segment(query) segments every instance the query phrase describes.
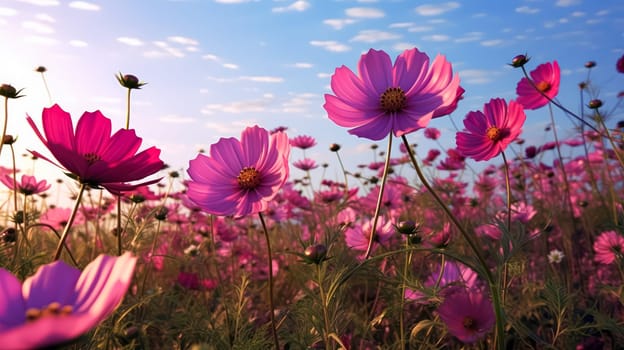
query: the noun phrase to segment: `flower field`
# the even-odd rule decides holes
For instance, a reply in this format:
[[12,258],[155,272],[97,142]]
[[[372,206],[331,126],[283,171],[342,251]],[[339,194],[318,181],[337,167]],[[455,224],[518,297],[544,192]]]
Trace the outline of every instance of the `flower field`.
[[[120,73],[116,78],[127,94],[125,129],[113,130],[111,120],[99,111],[71,115],[55,102],[27,117],[9,114],[11,105],[24,96],[23,91],[8,84],[0,86],[5,120],[0,149],[0,181],[7,190],[0,207],[3,217],[0,239],[0,349],[622,349],[624,342],[624,121],[613,120],[621,113],[622,92],[608,110],[590,76],[577,87],[560,86],[561,68],[556,60],[536,63],[528,55],[518,55],[508,62],[518,74],[515,100],[489,96],[480,108],[463,116],[453,115],[465,92],[460,77],[443,55],[432,56],[413,47],[395,57],[374,48],[360,55],[355,72],[343,65],[335,69],[324,106],[328,118],[344,130],[344,138],[358,137],[373,150],[371,161],[356,168],[345,167],[340,142],[320,146],[313,135],[289,133],[288,125],[271,130],[255,124],[241,129],[239,137],[222,138],[189,161],[185,173],[169,170],[158,146],[146,144],[132,125],[130,96],[149,86],[133,75]],[[26,146],[33,161],[54,163],[63,180],[56,184],[31,169],[17,169],[13,145],[21,140],[10,134],[11,124],[23,117],[40,142]],[[422,149],[409,141],[415,133],[435,142],[442,134],[434,125],[437,118],[459,118],[453,147]],[[528,110],[535,110],[551,122],[547,130],[555,141],[530,145],[523,139]],[[343,172],[339,178],[312,176],[312,170],[327,167],[305,153],[323,147]],[[579,89],[580,108],[563,105],[557,99],[560,89]],[[70,206],[60,205],[61,182],[72,189]],[[614,79],[624,78],[624,57],[612,63]],[[566,125],[557,125],[554,114],[567,119]],[[597,63],[589,61],[584,68],[590,72]]]

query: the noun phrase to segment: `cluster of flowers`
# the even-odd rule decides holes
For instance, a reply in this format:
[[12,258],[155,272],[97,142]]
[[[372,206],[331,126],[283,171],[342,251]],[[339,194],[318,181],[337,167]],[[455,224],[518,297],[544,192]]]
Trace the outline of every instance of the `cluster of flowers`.
[[[560,89],[560,69],[557,61],[541,64],[529,74],[523,69],[529,60],[525,55],[516,56],[510,64],[526,73],[517,84],[517,100],[493,98],[480,110],[467,113],[463,122],[465,129],[456,132],[456,146],[438,166],[439,170],[464,170],[466,158],[484,162],[502,154],[507,202],[495,195],[497,167],[492,167],[478,177],[474,187],[480,202],[469,206],[464,184],[451,177],[429,183],[406,136],[424,128],[425,137],[435,140],[441,135],[437,129],[428,127],[431,120],[454,113],[465,91],[448,60],[438,55],[431,63],[428,55],[414,48],[401,53],[394,62],[386,52],[372,49],[360,57],[357,74],[345,66],[337,68],[331,79],[332,94],[326,94],[324,107],[330,119],[351,134],[374,141],[389,139],[386,161],[368,166],[382,178],[370,177],[367,184],[373,184],[368,193],[357,199],[358,188],[349,188],[346,183],[323,181],[329,190],[314,192],[311,199],[303,196],[289,180],[291,147],[302,149],[305,156],[292,165],[307,172],[318,166],[304,152],[317,144],[312,136],[302,135],[289,139],[283,128],[270,131],[255,125],[242,130],[240,138],[223,138],[189,162],[188,179],[175,207],[162,207],[152,210],[156,220],[175,220],[201,227],[191,231],[215,231],[223,244],[221,256],[247,261],[257,259],[233,250],[242,229],[233,223],[257,214],[265,234],[268,262],[255,272],[268,280],[271,327],[275,348],[281,348],[274,302],[273,278],[283,260],[272,257],[268,228],[292,222],[300,224],[301,242],[310,242],[300,258],[318,267],[329,263],[328,251],[335,242],[321,234],[329,227],[344,234],[343,244],[357,253],[359,266],[373,260],[373,252],[396,243],[396,232],[404,233],[407,247],[393,254],[409,254],[401,277],[399,343],[405,347],[404,302],[420,305],[437,304],[435,312],[450,334],[461,343],[475,343],[494,333],[487,344],[503,348],[508,324],[505,318],[505,297],[514,286],[508,279],[507,269],[515,251],[534,242],[543,231],[534,222],[538,205],[569,206],[571,221],[580,221],[588,207],[587,185],[598,193],[610,185],[613,196],[622,186],[612,186],[614,179],[586,177],[586,166],[603,165],[607,172],[623,166],[619,148],[607,149],[603,140],[616,141],[598,113],[602,101],[594,99],[588,105],[599,121],[596,127],[576,115],[582,126],[593,129],[582,133],[581,139],[557,141],[551,146],[525,148],[526,155],[510,163],[504,153],[512,143],[518,142],[526,119],[525,110],[538,109],[550,103],[560,107],[555,99]],[[121,224],[115,228],[119,256],[101,255],[81,271],[58,260],[64,248],[70,253],[78,244],[68,239],[71,226],[95,218],[101,213],[78,212],[82,196],[88,189],[104,189],[117,198],[118,211],[122,197],[139,204],[149,198],[162,199],[146,189],[162,179],[144,180],[165,168],[156,146],[139,151],[142,141],[128,125],[112,134],[111,121],[99,112],[85,112],[74,128],[71,116],[56,104],[43,110],[41,131],[31,116],[26,119],[53,158],[32,149],[31,154],[57,165],[81,186],[73,210],[63,211],[61,227],[49,220],[47,225],[63,229],[53,263],[42,265],[35,275],[21,283],[10,271],[0,268],[0,343],[11,348],[31,348],[63,344],[91,330],[112,314],[130,288],[137,258],[121,248],[135,249],[138,235],[124,242]],[[616,229],[606,229],[599,233],[586,231],[595,263],[622,266],[624,238]],[[457,259],[442,262],[425,274],[420,289],[410,287],[407,277],[414,246]],[[571,244],[560,218],[550,225],[545,247],[558,247],[548,251],[548,262],[558,264],[567,256],[588,253]],[[562,145],[583,146],[590,139],[596,151],[565,163],[560,155],[552,168],[526,161]],[[45,192],[52,186],[25,173],[18,182],[14,170],[0,180],[15,193],[14,211],[18,212],[17,193],[26,197]],[[162,257],[170,252],[174,243],[158,241],[157,236],[143,260],[158,271],[165,264]],[[178,277],[178,284],[193,290],[217,288],[217,282],[183,270]],[[21,219],[13,219],[22,236],[8,238],[8,228],[1,238],[12,243],[16,255],[29,235],[24,205]],[[336,340],[336,320],[325,319],[325,326],[316,329],[327,349],[334,342],[349,343],[346,337]],[[425,190],[411,186],[403,176],[390,174],[390,168],[407,164],[415,170]],[[463,255],[444,252],[458,232],[464,240]],[[119,83],[130,90],[144,86],[132,75],[118,76]],[[392,158],[390,152],[393,136],[403,140],[401,157]],[[533,184],[539,184],[529,200],[525,173],[535,173]],[[17,98],[21,92],[3,84],[0,94],[6,98]],[[606,207],[613,209],[615,227],[622,209],[615,198]],[[430,150],[422,165],[433,165],[441,151]],[[439,207],[427,208],[414,203],[415,198],[433,201]],[[312,227],[305,226],[306,212],[320,217]],[[198,244],[183,249],[185,255],[197,255]],[[477,217],[486,221],[468,228],[465,223]],[[575,279],[582,275],[583,266],[572,266]],[[617,62],[617,70],[624,74],[624,57]],[[488,202],[508,210],[492,212]],[[315,281],[324,299],[323,281]],[[204,238],[183,238],[200,244]],[[340,147],[333,144],[330,149],[338,154]],[[405,219],[417,215],[419,223]],[[46,225],[45,217],[46,213],[37,219]],[[435,295],[422,292],[434,289]],[[575,176],[584,180],[573,183]]]

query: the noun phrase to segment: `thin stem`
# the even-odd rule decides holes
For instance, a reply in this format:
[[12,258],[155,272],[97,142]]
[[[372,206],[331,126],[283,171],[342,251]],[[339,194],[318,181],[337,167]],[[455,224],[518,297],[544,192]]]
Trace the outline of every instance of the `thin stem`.
[[126,120],[125,129],[129,129],[130,115],[130,102],[131,90],[133,89],[128,88],[127,91],[127,107]]
[[333,349],[333,346],[331,346],[329,341],[330,337],[329,336],[332,332],[330,328],[330,322],[328,310],[329,301],[326,295],[323,284],[323,272],[320,263],[316,264],[317,275],[319,290],[323,312],[324,324],[323,340],[325,344],[325,350]]
[[51,106],[52,104],[52,99],[50,91],[48,86],[47,81],[43,72],[41,72],[41,74],[45,89],[48,97],[49,103]]
[[[367,259],[370,255],[372,250],[372,246],[374,241],[378,220],[380,214],[384,191],[387,180],[388,170],[390,165],[390,161],[392,142],[393,137],[391,133],[388,136],[388,145],[386,153],[386,158],[385,162],[377,201],[373,218],[369,240],[366,252],[363,259]],[[405,145],[408,147],[410,145]]]
[[623,169],[624,169],[624,161],[622,158],[621,152],[617,146],[615,144],[612,136],[609,131],[609,130],[604,121],[604,119],[597,109],[595,115],[597,120],[598,120],[606,135],[618,161]]
[[[121,213],[122,215],[121,206],[122,202],[121,199],[121,195],[117,195],[117,226],[116,230],[117,236],[117,241],[118,255],[121,256],[122,254],[122,237],[123,231],[121,227],[122,226],[121,221]],[[129,216],[127,220],[130,220]]]
[[1,154],[4,142],[4,138],[6,134],[6,132],[8,121],[8,97],[5,97],[4,106],[5,111],[3,128],[2,132],[2,136],[0,139],[0,156]]
[[349,188],[348,184],[348,180],[347,173],[345,169],[344,165],[339,154],[339,152],[338,150],[335,152],[339,162],[341,168],[343,173],[345,184],[345,202],[348,198]]
[[261,212],[258,214],[261,222],[265,237],[267,246],[268,264],[268,273],[269,295],[270,318],[271,322],[271,329],[274,340],[275,349],[280,350],[279,339],[277,333],[277,329],[275,317],[274,313],[275,307],[273,293],[274,295],[273,286],[273,274],[272,253],[269,234],[264,218]]
[[505,177],[506,192],[507,202],[507,228],[508,234],[511,230],[511,203],[512,199],[511,194],[510,175],[508,162],[506,156],[504,152],[501,152],[502,158],[503,158]]
[[55,261],[59,259],[70,229],[73,224],[74,220],[79,209],[82,197],[87,185],[81,182],[79,192],[76,199],[74,206],[67,223],[60,238],[53,261]]
[[399,321],[399,334],[400,336],[399,343],[400,341],[399,348],[403,350],[405,349],[405,314],[404,310],[405,304],[405,295],[407,275],[409,267],[411,263],[412,253],[409,249],[409,238],[407,235],[405,238],[405,246],[406,250],[407,250],[403,267],[402,276],[402,281],[400,291],[401,295],[400,296]]

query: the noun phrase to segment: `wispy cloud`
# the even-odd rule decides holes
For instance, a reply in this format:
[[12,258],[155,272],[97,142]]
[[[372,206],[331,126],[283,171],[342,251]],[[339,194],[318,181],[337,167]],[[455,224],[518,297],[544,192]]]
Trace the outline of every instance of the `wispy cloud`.
[[242,80],[255,82],[266,83],[280,83],[284,81],[285,80],[281,77],[269,76],[243,76],[238,79]]
[[212,115],[216,113],[228,113],[232,114],[249,113],[253,113],[264,112],[273,99],[265,97],[251,100],[235,101],[227,103],[211,104],[205,105],[201,110],[201,114]]
[[2,7],[0,7],[0,16],[14,16],[18,14],[18,11],[12,8]]
[[469,69],[465,69],[467,70],[462,70],[458,72],[458,74],[462,82],[462,83],[475,84],[483,84],[490,83],[495,77],[499,75],[499,72],[495,72],[487,70]]
[[340,43],[336,41],[325,41],[311,40],[313,41],[309,41],[310,45],[320,47],[328,51],[335,52],[345,52],[350,50],[351,48],[348,46]]
[[481,40],[484,34],[481,32],[469,32],[467,33],[466,33],[462,36],[453,40],[457,43],[469,42]]
[[433,27],[429,26],[413,26],[409,28],[408,27],[408,32],[425,32],[433,30]]
[[525,14],[535,14],[540,12],[540,9],[536,8],[532,8],[528,6],[522,6],[515,8],[515,12]]
[[579,0],[559,0],[556,2],[556,6],[563,7],[567,7],[577,5],[581,3],[581,1]]
[[414,26],[414,23],[412,22],[401,22],[397,23],[392,23],[387,27],[392,28],[409,28]]
[[291,97],[286,101],[281,104],[281,112],[288,113],[305,113],[309,111],[308,107],[312,105],[314,101],[313,100],[317,98],[317,95],[312,93],[301,93],[297,94],[291,94]]
[[407,50],[417,47],[418,46],[411,43],[402,42],[394,45],[393,44],[393,49],[397,51],[402,51],[400,52]]
[[69,45],[74,47],[83,48],[88,46],[88,43],[84,41],[80,40],[70,40],[69,43]]
[[427,4],[419,6],[415,8],[416,13],[422,16],[437,16],[460,7],[460,3],[452,1],[453,2],[448,2],[440,4]]
[[25,29],[35,32],[39,34],[50,34],[54,33],[54,29],[52,27],[37,21],[26,21],[22,23],[22,27]]
[[292,66],[296,68],[307,69],[309,69],[313,67],[314,66],[312,63],[304,62],[296,62],[298,63],[294,63]]
[[133,46],[143,46],[144,44],[140,39],[132,37],[118,37],[117,40],[119,42],[126,45]]
[[306,10],[311,6],[309,2],[304,0],[298,0],[287,6],[280,7],[276,7],[272,8],[272,12],[280,13],[285,12],[290,12],[294,11],[298,12],[302,12]]
[[239,65],[232,63],[223,63],[222,66],[223,67],[227,69],[235,70],[239,69]]
[[481,42],[480,44],[487,47],[498,46],[504,43],[504,41],[500,39],[493,39],[491,40],[486,40]]
[[102,8],[99,5],[92,3],[84,1],[71,1],[68,6],[71,8],[82,10],[91,11],[98,11]]
[[435,34],[433,35],[423,36],[422,39],[428,41],[430,41],[439,42],[447,41],[451,38],[447,35],[441,34]]
[[339,30],[343,28],[348,25],[352,24],[356,22],[356,20],[350,18],[346,18],[344,19],[327,19],[323,21],[323,23],[332,27],[337,30]]
[[228,4],[237,4],[250,2],[253,0],[213,0],[217,3]]
[[[209,121],[204,123],[204,126],[208,129],[210,129],[212,133],[219,135],[233,135],[231,136],[239,135],[241,130],[250,125],[259,124],[255,119],[244,119],[246,120],[229,121],[225,122],[221,122]],[[212,112],[208,114],[213,114]]]
[[344,11],[348,17],[359,18],[381,18],[385,16],[385,13],[381,10],[376,8],[364,7],[354,7],[352,8],[348,8]]
[[169,114],[158,118],[161,122],[165,123],[176,124],[185,124],[192,123],[196,121],[196,119],[191,117],[184,117],[174,114]]
[[173,43],[175,43],[183,45],[187,45],[196,46],[200,43],[196,40],[191,38],[180,36],[168,36],[167,40]]
[[56,21],[53,17],[48,14],[44,13],[40,13],[36,15],[35,14],[35,18],[40,21],[51,23],[55,23]]
[[375,30],[362,30],[354,37],[350,41],[356,42],[375,43],[381,41],[392,40],[399,39],[401,36],[397,34],[383,31]]
[[60,5],[60,2],[57,0],[18,0],[18,1],[29,4],[39,6],[56,6]]

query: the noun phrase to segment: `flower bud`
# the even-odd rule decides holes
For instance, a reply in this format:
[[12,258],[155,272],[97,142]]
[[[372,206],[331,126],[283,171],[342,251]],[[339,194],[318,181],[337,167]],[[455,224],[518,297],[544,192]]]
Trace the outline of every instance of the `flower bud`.
[[512,60],[510,65],[515,68],[523,67],[530,59],[525,55],[522,54],[515,56]]
[[596,62],[594,61],[587,61],[584,66],[589,69],[594,67],[596,66]]
[[410,220],[406,220],[400,222],[395,226],[397,231],[402,234],[409,235],[413,234],[418,233],[418,227],[415,222],[414,222]]
[[593,99],[588,103],[588,107],[591,109],[596,109],[600,108],[603,104],[601,100],[599,99]]
[[307,247],[304,251],[305,260],[309,263],[319,264],[326,259],[327,249],[325,245],[321,244],[316,244]]
[[17,90],[12,86],[8,84],[3,84],[1,85],[0,86],[0,96],[4,96],[6,98],[14,98],[14,99],[22,97],[24,95],[19,95],[20,93],[23,89]]
[[335,152],[339,151],[341,147],[339,144],[333,143],[329,146],[330,151]]
[[5,243],[12,243],[16,242],[17,238],[17,231],[14,227],[9,227],[0,232],[0,240]]
[[165,221],[168,213],[168,209],[165,207],[161,207],[157,209],[156,208],[155,217],[156,219],[160,221]]
[[134,75],[130,74],[122,75],[122,73],[119,73],[116,77],[119,83],[124,87],[130,89],[139,89],[143,86],[147,83],[141,82],[140,82],[138,78]]
[[47,70],[48,69],[44,66],[38,66],[35,70],[36,72],[41,73],[45,73]]
[[14,143],[17,140],[11,135],[5,135],[3,138],[2,143],[6,145],[10,145]]

